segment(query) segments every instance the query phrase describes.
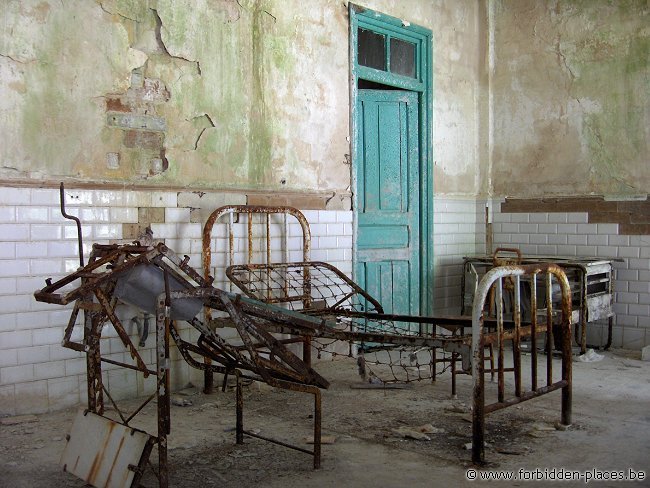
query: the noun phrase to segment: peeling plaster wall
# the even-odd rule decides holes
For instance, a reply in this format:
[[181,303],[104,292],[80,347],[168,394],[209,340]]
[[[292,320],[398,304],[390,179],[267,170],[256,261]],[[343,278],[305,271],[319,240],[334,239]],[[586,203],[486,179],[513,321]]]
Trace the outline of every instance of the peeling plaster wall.
[[[0,104],[0,179],[27,182],[64,179],[87,182],[206,189],[251,189],[350,193],[348,2],[284,0],[73,0],[62,2],[47,0],[6,0],[0,8],[0,88],[3,94]],[[434,33],[435,97],[434,138],[436,193],[475,195],[479,178],[476,138],[477,1],[371,0],[366,6],[432,29]]]
[[492,3],[491,20],[493,24],[491,89],[492,101],[492,183],[495,196],[536,197],[547,195],[581,195],[596,194],[624,197],[648,193],[650,186],[650,10],[646,0],[574,0],[568,1],[500,0]]

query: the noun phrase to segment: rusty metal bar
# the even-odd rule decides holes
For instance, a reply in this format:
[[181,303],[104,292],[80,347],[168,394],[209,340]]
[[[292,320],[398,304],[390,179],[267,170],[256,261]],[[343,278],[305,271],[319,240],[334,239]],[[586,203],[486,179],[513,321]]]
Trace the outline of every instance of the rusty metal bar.
[[522,391],[521,376],[521,288],[520,290],[521,282],[520,276],[516,276],[514,280],[514,316],[515,328],[513,342],[513,365],[515,381],[515,394],[517,397],[521,396]]
[[531,279],[531,331],[530,335],[531,343],[531,389],[536,392],[537,388],[537,277],[538,273],[533,273]]
[[546,342],[546,386],[552,384],[553,375],[552,372],[552,357],[554,345],[553,332],[553,311],[552,288],[552,279],[550,274],[546,274],[546,299],[547,319]]
[[65,183],[61,182],[60,187],[60,208],[62,216],[67,219],[72,220],[76,223],[78,240],[78,247],[79,259],[80,267],[84,268],[83,245],[83,241],[81,225],[80,219],[77,217],[66,213],[65,206],[65,201],[64,184]]
[[[472,447],[472,459],[474,463],[480,464],[484,462],[485,415],[489,413],[539,396],[560,389],[562,393],[561,422],[566,425],[571,421],[572,394],[571,363],[571,291],[568,280],[561,268],[552,264],[521,266],[499,266],[488,271],[481,281],[474,299],[472,318],[472,371],[474,383],[472,417],[473,428]],[[497,330],[493,335],[499,346],[499,366],[498,399],[496,403],[485,405],[484,351],[486,342],[484,309],[486,300],[496,285],[497,307]],[[550,370],[546,386],[538,388],[536,382],[536,368],[531,368],[532,383],[530,391],[521,392],[521,348],[516,345],[527,333],[534,335],[541,332],[546,332],[547,340],[547,374]],[[505,278],[510,281],[514,277],[514,296],[513,313],[515,325],[510,337],[515,344],[513,348],[515,380],[515,397],[507,399],[503,396],[502,374],[506,370],[502,366],[502,352],[503,342],[506,338],[500,318],[503,314],[501,289]],[[539,273],[545,273],[547,294],[546,301],[547,322],[543,326],[537,323],[536,285],[531,284],[531,325],[528,329],[521,326],[521,302],[520,289],[522,276],[531,276],[531,283],[535,283]],[[554,277],[560,287],[562,303],[561,314],[557,327],[562,339],[562,378],[553,383],[551,370],[553,336],[552,303],[552,281]]]

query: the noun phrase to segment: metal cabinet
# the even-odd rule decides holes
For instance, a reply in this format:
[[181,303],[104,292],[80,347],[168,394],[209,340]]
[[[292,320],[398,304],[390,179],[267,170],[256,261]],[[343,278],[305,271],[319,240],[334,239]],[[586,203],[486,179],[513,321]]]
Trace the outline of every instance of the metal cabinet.
[[[575,326],[575,333],[576,341],[580,346],[582,354],[587,348],[586,329],[588,323],[598,320],[608,319],[608,338],[604,345],[598,345],[608,349],[612,342],[613,308],[613,265],[614,259],[607,259],[588,257],[528,256],[521,259],[521,264],[555,263],[564,269],[571,286],[572,294],[572,322]],[[475,290],[483,274],[493,266],[493,256],[489,255],[466,256],[463,260],[463,273],[461,281],[461,314],[471,313],[472,303]]]

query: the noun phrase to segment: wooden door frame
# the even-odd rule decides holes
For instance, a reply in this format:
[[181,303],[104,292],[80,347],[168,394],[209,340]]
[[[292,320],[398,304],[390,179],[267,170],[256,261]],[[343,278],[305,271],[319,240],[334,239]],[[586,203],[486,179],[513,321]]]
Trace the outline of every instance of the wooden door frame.
[[[349,37],[350,73],[350,103],[351,151],[352,171],[351,178],[353,214],[353,270],[357,269],[357,240],[358,230],[356,212],[358,208],[357,196],[357,164],[359,153],[357,142],[359,128],[357,122],[358,81],[362,79],[418,93],[420,174],[419,196],[420,202],[419,214],[420,298],[420,315],[431,315],[433,310],[433,183],[432,156],[432,34],[430,30],[372,10],[350,3],[349,7],[350,31]],[[410,78],[359,65],[357,58],[358,27],[381,33],[395,36],[416,44],[416,78]]]

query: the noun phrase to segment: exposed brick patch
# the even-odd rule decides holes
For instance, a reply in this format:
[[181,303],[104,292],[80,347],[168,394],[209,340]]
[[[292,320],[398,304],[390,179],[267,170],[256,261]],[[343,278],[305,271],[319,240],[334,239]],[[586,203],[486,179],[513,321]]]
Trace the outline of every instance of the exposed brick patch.
[[507,199],[501,206],[501,213],[539,213],[562,212],[586,212],[590,223],[610,223],[619,224],[619,235],[650,235],[650,200],[638,201],[606,201],[601,197],[567,197],[565,198],[537,199]]
[[132,111],[132,107],[128,104],[124,104],[121,98],[106,98],[106,112],[123,112],[127,113]]
[[132,130],[127,130],[124,135],[124,145],[130,148],[155,149],[163,149],[164,134],[160,132]]

